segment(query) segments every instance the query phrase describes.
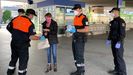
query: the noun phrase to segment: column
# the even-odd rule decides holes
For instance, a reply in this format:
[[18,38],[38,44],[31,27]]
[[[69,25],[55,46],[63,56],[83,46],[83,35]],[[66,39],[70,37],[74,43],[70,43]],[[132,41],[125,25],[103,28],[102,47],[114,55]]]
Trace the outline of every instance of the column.
[[0,3],[0,25],[2,22],[2,11],[1,0]]

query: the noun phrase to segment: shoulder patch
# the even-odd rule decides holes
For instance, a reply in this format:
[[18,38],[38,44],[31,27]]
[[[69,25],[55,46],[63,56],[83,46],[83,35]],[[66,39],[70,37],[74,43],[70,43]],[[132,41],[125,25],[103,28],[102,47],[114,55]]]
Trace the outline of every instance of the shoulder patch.
[[86,25],[89,25],[88,21],[87,23],[86,21]]
[[111,24],[108,25],[111,26]]
[[36,32],[35,28],[34,30],[33,28],[33,32]]
[[125,23],[122,23],[122,26],[125,27]]

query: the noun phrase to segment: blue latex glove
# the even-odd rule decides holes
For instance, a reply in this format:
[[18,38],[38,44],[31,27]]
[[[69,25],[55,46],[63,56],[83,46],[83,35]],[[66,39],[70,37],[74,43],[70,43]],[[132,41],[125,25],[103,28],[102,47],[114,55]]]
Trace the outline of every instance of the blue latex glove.
[[106,46],[110,46],[111,42],[110,40],[106,40]]
[[66,31],[71,33],[75,33],[76,31],[75,27],[71,25],[69,25],[68,24],[67,29]]
[[73,27],[70,31],[70,33],[75,33],[76,31],[77,30]]
[[119,49],[121,47],[121,43],[119,42],[117,42],[115,46],[115,48]]
[[46,39],[45,36],[41,36],[40,39],[42,41],[44,41]]

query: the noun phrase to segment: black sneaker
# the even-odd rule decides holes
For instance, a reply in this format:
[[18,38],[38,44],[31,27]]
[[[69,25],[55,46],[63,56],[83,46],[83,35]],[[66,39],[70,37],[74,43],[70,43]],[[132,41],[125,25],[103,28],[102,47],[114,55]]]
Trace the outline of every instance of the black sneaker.
[[73,72],[69,75],[84,75],[84,73],[81,73],[77,71],[75,72]]
[[13,75],[15,71],[16,68],[12,70],[10,69],[7,70],[7,75]]
[[23,72],[25,73],[18,73],[18,75],[26,75],[27,72]]
[[119,73],[115,70],[109,70],[108,73],[110,74],[117,75]]

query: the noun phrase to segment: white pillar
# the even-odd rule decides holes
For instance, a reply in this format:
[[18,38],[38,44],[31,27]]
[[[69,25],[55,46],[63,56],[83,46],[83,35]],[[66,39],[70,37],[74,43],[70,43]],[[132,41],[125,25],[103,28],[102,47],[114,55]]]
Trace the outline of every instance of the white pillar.
[[2,11],[1,0],[0,3],[0,25],[2,22]]

